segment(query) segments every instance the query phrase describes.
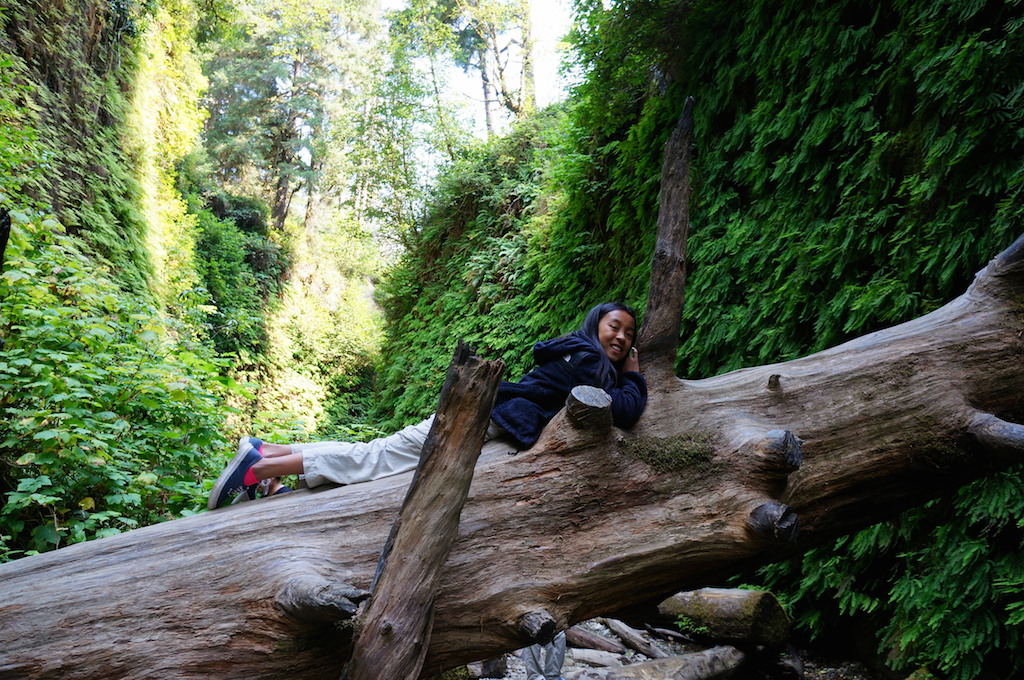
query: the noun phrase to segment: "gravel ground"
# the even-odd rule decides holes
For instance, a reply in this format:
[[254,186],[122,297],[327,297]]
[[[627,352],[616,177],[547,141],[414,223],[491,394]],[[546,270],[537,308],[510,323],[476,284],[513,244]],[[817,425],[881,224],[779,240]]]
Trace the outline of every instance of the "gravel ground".
[[[802,666],[804,680],[875,680],[862,664],[843,660],[815,656],[813,652],[801,650],[798,667]],[[506,655],[506,671],[503,680],[528,680],[523,662],[515,653]],[[572,657],[573,649],[569,647],[563,669],[563,675],[570,677],[574,676],[573,669],[590,667],[585,664],[577,664]],[[591,630],[616,640],[614,635],[602,624],[596,621],[588,621],[581,624]],[[658,645],[673,653],[684,653],[692,650],[658,639]],[[646,657],[630,649],[625,656],[630,663],[637,663],[647,660]]]
[[873,677],[861,663],[829,659],[817,659],[809,652],[802,652],[804,659],[804,680],[873,680]]

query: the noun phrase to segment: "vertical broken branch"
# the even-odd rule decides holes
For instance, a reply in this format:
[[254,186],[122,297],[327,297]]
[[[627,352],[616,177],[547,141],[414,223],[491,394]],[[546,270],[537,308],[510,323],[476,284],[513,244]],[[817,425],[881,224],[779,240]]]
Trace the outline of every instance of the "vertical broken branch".
[[0,207],[0,274],[2,274],[6,248],[9,238],[11,232],[12,224],[9,212],[7,209]]
[[689,228],[690,164],[693,129],[694,98],[688,97],[677,125],[666,143],[663,160],[657,238],[651,268],[650,285],[642,329],[637,343],[643,353],[642,359],[645,375],[650,383],[673,376],[684,302],[686,267],[686,246]]
[[424,445],[419,464],[398,517],[382,552],[367,609],[361,617],[350,663],[343,677],[353,680],[413,680],[419,676],[427,649],[433,620],[433,605],[436,588],[458,530],[459,518],[471,484],[475,465],[483,443],[504,365],[501,361],[484,361],[475,356],[465,343],[460,342],[448,371],[433,424]]

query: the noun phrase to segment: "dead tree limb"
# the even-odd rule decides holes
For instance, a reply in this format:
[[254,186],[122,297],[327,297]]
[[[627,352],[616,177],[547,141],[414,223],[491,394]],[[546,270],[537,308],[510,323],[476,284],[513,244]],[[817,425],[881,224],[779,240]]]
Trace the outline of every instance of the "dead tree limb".
[[729,646],[718,646],[703,651],[679,655],[651,661],[622,666],[598,669],[588,669],[583,676],[588,680],[725,680],[732,677],[738,673],[745,659],[744,652]]
[[661,177],[661,192],[656,243],[652,261],[650,283],[646,309],[637,345],[642,350],[644,370],[649,383],[674,379],[674,366],[684,302],[686,267],[686,249],[689,230],[690,164],[692,140],[694,99],[688,96],[679,120],[665,147]]
[[414,680],[419,676],[430,635],[435,590],[458,530],[459,518],[469,490],[474,468],[483,444],[503,368],[502,361],[481,361],[466,344],[460,342],[449,368],[434,420],[416,471],[400,512],[382,552],[366,610],[357,623],[358,631],[345,677],[354,680]]
[[669,654],[644,638],[640,631],[634,629],[618,619],[610,618],[604,618],[600,620],[620,639],[629,647],[652,659],[668,658]]

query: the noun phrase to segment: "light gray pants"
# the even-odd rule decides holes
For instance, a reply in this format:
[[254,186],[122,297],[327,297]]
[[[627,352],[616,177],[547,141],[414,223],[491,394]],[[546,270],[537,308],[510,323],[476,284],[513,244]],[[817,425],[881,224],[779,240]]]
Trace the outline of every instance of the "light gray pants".
[[559,680],[562,666],[564,661],[566,646],[565,632],[559,632],[550,643],[545,645],[535,644],[520,651],[520,655],[524,663],[527,674],[527,680]]
[[[292,453],[302,453],[305,479],[310,488],[330,482],[341,484],[353,484],[410,471],[416,468],[434,417],[433,415],[418,423],[407,427],[391,435],[366,442],[322,442],[292,445]],[[484,441],[489,441],[504,434],[504,430],[491,420]]]

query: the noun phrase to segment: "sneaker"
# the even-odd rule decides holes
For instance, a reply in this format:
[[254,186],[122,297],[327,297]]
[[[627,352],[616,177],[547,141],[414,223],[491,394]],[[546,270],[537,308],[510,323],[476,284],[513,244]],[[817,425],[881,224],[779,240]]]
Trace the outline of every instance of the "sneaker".
[[292,491],[291,489],[281,484],[280,478],[270,478],[260,482],[259,490],[259,494],[262,498]]
[[243,437],[239,443],[238,451],[216,482],[210,495],[208,503],[208,510],[216,509],[225,503],[229,498],[233,498],[235,503],[254,498],[257,485],[244,485],[244,478],[249,469],[257,462],[262,459],[259,449],[263,442],[257,438]]
[[250,485],[244,487],[230,502],[231,505],[241,502],[255,500],[258,495],[259,485]]

